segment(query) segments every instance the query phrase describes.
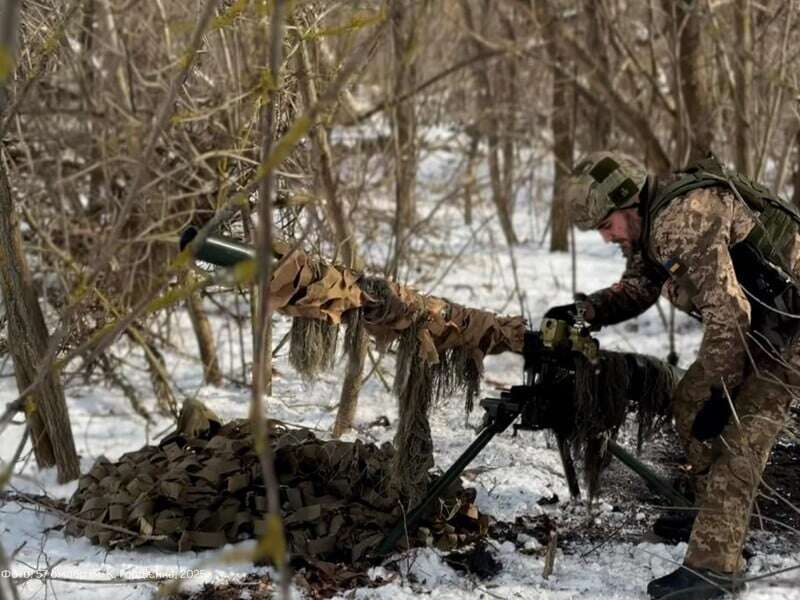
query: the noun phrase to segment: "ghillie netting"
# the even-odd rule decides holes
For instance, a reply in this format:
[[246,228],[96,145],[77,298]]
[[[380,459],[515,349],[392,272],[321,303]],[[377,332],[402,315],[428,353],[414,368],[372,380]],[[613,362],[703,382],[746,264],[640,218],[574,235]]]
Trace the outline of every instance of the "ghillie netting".
[[[92,542],[109,547],[132,547],[150,543],[167,550],[180,551],[214,548],[261,534],[266,505],[265,492],[258,458],[253,449],[249,421],[237,420],[223,425],[198,402],[182,415],[182,422],[190,426],[194,435],[178,429],[159,444],[126,454],[113,463],[101,457],[82,479],[68,505],[68,512],[81,520],[68,520],[66,529],[69,534],[88,536]],[[369,553],[403,514],[399,496],[389,488],[389,469],[395,452],[389,443],[380,447],[360,442],[320,441],[309,430],[291,430],[270,422],[276,470],[280,485],[281,510],[290,552],[296,557],[361,564],[370,562]],[[485,532],[489,518],[479,515],[474,505],[474,491],[455,486],[425,521],[425,527],[407,540],[412,545],[429,543],[448,549]]]
[[397,363],[394,384],[394,391],[398,399],[398,424],[394,442],[399,451],[395,455],[392,462],[392,489],[399,495],[406,494],[407,506],[410,508],[416,505],[426,491],[429,470],[434,467],[432,438],[428,417],[434,394],[434,367],[418,358],[419,347],[418,328],[412,326],[401,336],[397,354]]
[[295,317],[292,321],[290,332],[289,363],[304,379],[309,380],[333,367],[335,357],[339,325],[323,320]]
[[598,489],[600,474],[611,459],[606,446],[609,439],[615,439],[630,412],[636,408],[638,421],[637,440],[639,448],[645,438],[657,428],[670,414],[671,398],[678,381],[676,371],[666,363],[645,355],[607,351],[601,351],[600,362],[596,365],[581,357],[575,359],[575,381],[572,429],[562,432],[570,442],[573,454],[582,464],[589,497],[594,497]]
[[[339,321],[331,318],[328,312],[328,318],[295,317],[292,321],[290,337],[289,363],[303,378],[309,380],[333,367],[336,350],[339,326]],[[305,288],[306,307],[311,306],[311,300],[316,299],[315,303],[328,298],[334,281],[339,281],[341,289],[348,289],[343,274],[341,282],[337,278],[339,272],[335,269],[330,269],[320,261],[305,263],[297,277],[302,281],[304,271],[311,271],[305,276],[309,280]],[[291,302],[295,305],[301,300],[294,295]]]
[[[412,506],[424,493],[428,470],[433,466],[432,443],[427,413],[438,398],[458,392],[465,393],[467,411],[471,410],[478,393],[485,355],[510,351],[521,353],[526,326],[523,317],[503,317],[420,293],[390,281],[363,276],[340,266],[313,259],[303,252],[284,249],[269,288],[275,309],[294,317],[290,361],[304,377],[312,377],[332,364],[336,338],[335,327],[350,314],[358,312],[358,322],[382,349],[398,339],[394,389],[399,401],[399,422],[394,442],[397,450],[392,469],[392,490]],[[590,496],[596,492],[600,472],[608,461],[607,440],[614,438],[634,405],[638,408],[639,442],[667,414],[675,379],[670,368],[659,361],[639,355],[604,352],[600,368],[578,362],[569,431],[561,432],[570,442],[575,457],[582,462]]]
[[359,277],[348,269],[311,259],[300,251],[284,256],[276,269],[270,288],[275,308],[294,317],[291,333],[290,362],[304,377],[311,378],[333,365],[337,326],[348,315],[358,311],[358,324],[383,348],[398,339],[394,390],[399,400],[399,422],[394,444],[398,451],[393,468],[393,489],[412,505],[425,491],[428,471],[433,465],[433,448],[428,421],[429,408],[440,397],[463,391],[470,409],[478,392],[485,354],[521,350],[525,328],[524,318],[518,317],[500,317],[490,312],[467,308],[436,297],[422,295],[411,289],[379,278]]
[[465,390],[470,405],[478,392],[485,354],[521,348],[525,325],[523,318],[504,318],[485,311],[465,308],[442,299],[419,294],[408,288],[384,280],[364,278],[361,284],[368,301],[362,311],[367,330],[378,342],[385,344],[398,337],[394,391],[399,401],[399,419],[395,440],[397,451],[392,472],[394,489],[403,491],[412,507],[426,492],[426,473],[433,465],[433,445],[428,419],[430,408],[441,397]]

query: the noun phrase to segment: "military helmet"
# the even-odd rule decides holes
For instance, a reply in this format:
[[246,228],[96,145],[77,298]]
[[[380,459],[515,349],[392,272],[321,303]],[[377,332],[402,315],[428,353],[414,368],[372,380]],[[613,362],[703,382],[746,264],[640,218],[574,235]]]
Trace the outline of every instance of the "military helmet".
[[616,152],[597,152],[588,155],[578,163],[567,183],[565,189],[566,200],[574,223],[581,230],[596,229],[600,224],[612,211],[630,207],[636,202],[638,194],[643,187],[647,176],[644,166],[628,155]]

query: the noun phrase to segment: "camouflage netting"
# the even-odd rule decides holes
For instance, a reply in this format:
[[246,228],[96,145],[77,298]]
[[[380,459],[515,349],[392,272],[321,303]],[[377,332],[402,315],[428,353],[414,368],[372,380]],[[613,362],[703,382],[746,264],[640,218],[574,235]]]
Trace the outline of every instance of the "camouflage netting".
[[[359,313],[354,318],[383,349],[393,342],[398,341],[394,389],[399,401],[399,417],[390,489],[411,506],[425,493],[428,470],[433,467],[432,442],[428,420],[429,410],[438,398],[458,392],[465,393],[467,411],[471,410],[478,391],[486,354],[522,351],[526,324],[522,317],[504,317],[482,310],[468,308],[440,298],[422,295],[410,288],[379,278],[367,277],[283,246],[277,253],[282,256],[270,287],[275,309],[295,317],[291,335],[290,363],[307,379],[333,365],[338,325],[346,314]],[[639,355],[604,352],[600,368],[580,361],[576,364],[576,396],[568,431],[561,432],[570,442],[576,458],[583,463],[590,496],[596,491],[600,472],[607,463],[606,440],[615,438],[632,407],[638,408],[639,442],[667,413],[675,381],[672,371],[660,361]]]
[[570,441],[573,453],[583,465],[584,477],[590,499],[598,491],[600,474],[611,458],[607,450],[607,441],[615,438],[630,412],[636,408],[638,424],[637,440],[640,448],[644,439],[670,415],[671,398],[678,381],[676,371],[664,362],[645,355],[607,351],[602,351],[599,365],[594,365],[580,356],[575,363],[575,392],[574,407],[570,407],[572,417],[569,430],[562,432]]
[[526,322],[522,317],[501,317],[487,311],[467,308],[440,298],[422,295],[410,288],[378,278],[363,277],[348,269],[312,258],[300,251],[288,251],[284,254],[275,271],[271,285],[271,294],[275,309],[294,317],[291,333],[290,363],[304,378],[312,378],[333,365],[338,327],[346,314],[359,311],[357,320],[382,348],[399,339],[394,390],[399,400],[399,421],[395,444],[398,451],[393,470],[393,489],[413,505],[425,491],[428,471],[433,465],[432,444],[428,422],[428,412],[435,399],[460,391],[465,392],[469,410],[478,393],[485,355],[509,351],[521,352]]
[[303,317],[309,319],[323,319],[335,324],[340,323],[344,312],[362,306],[362,294],[357,282],[358,276],[355,272],[337,265],[328,264],[323,261],[313,259],[301,251],[293,251],[283,256],[275,268],[270,285],[270,297],[273,309],[293,317]]
[[[182,413],[181,424],[194,434],[180,430],[167,436],[159,446],[149,446],[126,454],[113,464],[102,457],[79,482],[79,486],[69,503],[68,512],[81,520],[69,520],[65,529],[72,535],[85,535],[94,543],[110,547],[132,547],[150,543],[167,550],[180,551],[214,548],[260,534],[266,503],[258,458],[253,450],[249,421],[238,420],[222,425],[209,410],[197,403]],[[398,496],[389,489],[388,472],[394,453],[389,443],[381,447],[369,444],[319,440],[308,430],[290,430],[271,422],[276,469],[279,480],[282,511],[290,552],[295,556],[354,564],[367,562],[368,554],[402,515]],[[488,520],[479,516],[473,504],[474,490],[451,489],[444,504],[427,521],[428,526],[410,540],[413,545],[429,542],[452,548],[468,534],[484,532]]]
[[[419,358],[432,366],[445,360],[462,366],[454,371],[447,383],[475,391],[485,355],[509,351],[521,352],[526,322],[522,317],[502,317],[490,312],[464,307],[440,298],[422,295],[410,288],[378,278],[363,277],[346,268],[310,258],[302,252],[296,251],[284,255],[275,270],[270,289],[274,309],[301,320],[298,331],[292,331],[293,342],[298,342],[298,356],[304,339],[323,349],[314,355],[330,354],[335,348],[335,343],[323,343],[332,336],[323,328],[312,328],[307,319],[338,325],[346,312],[362,307],[364,323],[369,333],[381,347],[385,347],[413,326],[419,342],[416,352]],[[329,361],[329,357],[317,357],[314,362],[323,366]],[[306,368],[301,359],[297,359],[301,369]]]
[[339,325],[324,320],[294,317],[290,331],[289,364],[306,380],[310,380],[333,367],[337,342]]
[[379,344],[385,345],[399,337],[394,386],[399,403],[399,421],[394,445],[398,450],[392,472],[394,489],[403,491],[412,507],[425,494],[425,474],[433,465],[433,447],[428,419],[429,409],[438,397],[465,390],[469,407],[477,394],[485,355],[512,350],[521,351],[526,322],[520,317],[501,317],[489,312],[466,308],[439,298],[422,295],[409,288],[382,279],[365,278],[360,281],[366,300],[362,315],[366,328]]

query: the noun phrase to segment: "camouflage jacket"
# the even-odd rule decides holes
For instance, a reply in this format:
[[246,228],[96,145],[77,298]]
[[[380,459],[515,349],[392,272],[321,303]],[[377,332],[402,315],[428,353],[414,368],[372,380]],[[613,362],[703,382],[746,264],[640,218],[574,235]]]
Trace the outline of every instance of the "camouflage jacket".
[[[709,385],[723,383],[730,388],[738,386],[742,380],[747,352],[742,342],[750,327],[751,306],[735,275],[729,248],[746,237],[756,222],[753,213],[729,191],[721,188],[696,189],[672,200],[665,208],[655,215],[641,249],[630,256],[620,282],[592,294],[587,298],[594,312],[592,323],[601,325],[615,323],[637,316],[653,305],[661,293],[679,309],[697,315],[704,323],[704,334],[697,360],[702,366]],[[792,262],[794,273],[800,275],[800,241],[799,235],[795,242]],[[648,251],[650,260],[643,256]]]

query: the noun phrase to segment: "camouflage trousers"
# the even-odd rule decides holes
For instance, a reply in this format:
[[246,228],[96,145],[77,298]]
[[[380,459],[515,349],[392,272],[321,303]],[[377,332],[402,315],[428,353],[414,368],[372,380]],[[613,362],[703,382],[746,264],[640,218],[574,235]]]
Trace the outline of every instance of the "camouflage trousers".
[[796,344],[779,357],[751,345],[751,356],[742,385],[734,402],[737,419],[732,417],[721,436],[710,442],[702,443],[691,437],[691,428],[695,415],[709,395],[708,382],[699,363],[694,363],[680,382],[673,401],[673,412],[678,432],[693,470],[698,476],[696,507],[698,514],[692,530],[684,562],[687,566],[729,573],[742,571],[745,565],[741,553],[745,542],[754,502],[766,463],[777,436],[782,429],[793,395],[798,394],[800,382],[800,344]]

